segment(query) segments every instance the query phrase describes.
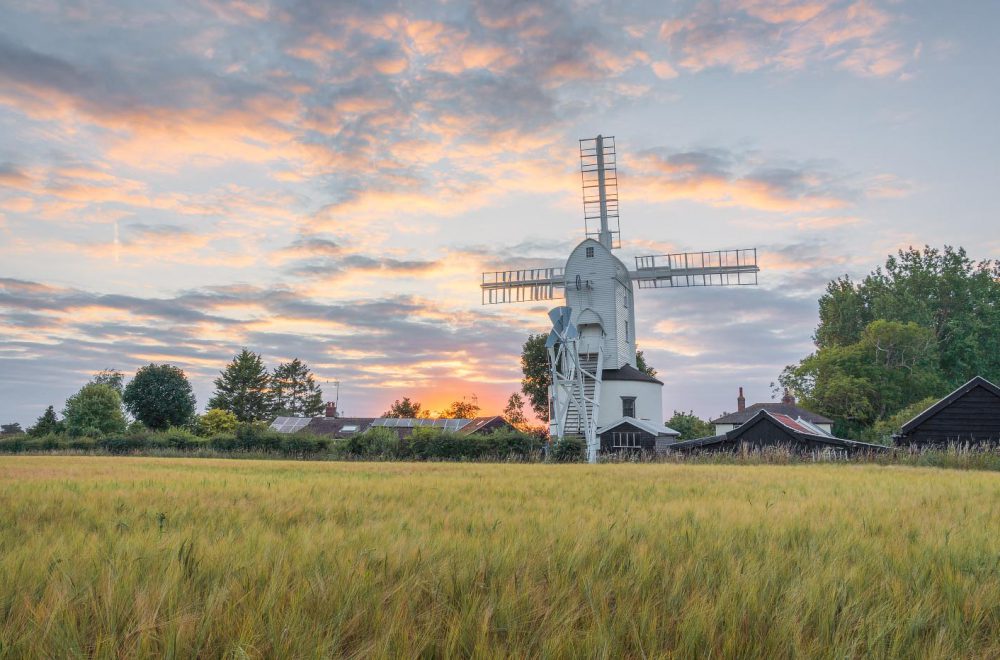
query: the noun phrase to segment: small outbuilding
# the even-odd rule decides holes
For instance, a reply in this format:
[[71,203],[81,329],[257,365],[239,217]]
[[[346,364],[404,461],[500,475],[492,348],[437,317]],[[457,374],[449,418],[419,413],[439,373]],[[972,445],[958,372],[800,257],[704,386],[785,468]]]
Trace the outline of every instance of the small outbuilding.
[[638,419],[631,416],[623,416],[607,425],[598,429],[597,433],[600,440],[601,453],[638,452],[661,452],[676,441],[679,436],[678,432],[666,426],[658,426],[647,420]]
[[881,452],[888,449],[884,446],[854,441],[835,437],[819,426],[802,418],[794,419],[790,416],[765,410],[759,410],[750,419],[734,429],[718,435],[684,441],[670,445],[669,449],[684,452],[710,452],[737,451],[741,449],[760,449],[774,447],[786,448],[796,452],[812,452],[828,450],[850,454],[858,452]]
[[967,444],[981,446],[1000,445],[1000,388],[984,378],[977,376],[904,424],[894,438],[895,445],[919,447],[941,447],[953,444]]

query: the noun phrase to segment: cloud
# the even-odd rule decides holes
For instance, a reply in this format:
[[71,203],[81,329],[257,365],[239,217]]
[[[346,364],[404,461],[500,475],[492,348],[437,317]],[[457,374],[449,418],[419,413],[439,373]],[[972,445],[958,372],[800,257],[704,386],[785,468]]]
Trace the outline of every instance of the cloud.
[[663,21],[659,34],[684,70],[694,72],[712,68],[727,68],[741,74],[762,69],[801,70],[816,62],[831,62],[836,66],[862,76],[881,77],[897,74],[912,60],[909,49],[893,36],[893,25],[899,18],[869,0],[835,0],[831,2],[818,2],[811,0],[724,0],[720,2],[700,1],[688,15]]

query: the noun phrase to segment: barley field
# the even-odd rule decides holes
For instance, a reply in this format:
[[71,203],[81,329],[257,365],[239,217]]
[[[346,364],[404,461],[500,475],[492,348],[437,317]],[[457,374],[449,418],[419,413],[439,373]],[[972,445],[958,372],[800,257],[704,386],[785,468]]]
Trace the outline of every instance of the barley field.
[[409,657],[418,656],[615,657],[1000,657],[1000,476],[995,473],[884,466],[834,465],[754,466],[643,464],[600,465],[352,463],[50,456],[0,457],[0,657]]

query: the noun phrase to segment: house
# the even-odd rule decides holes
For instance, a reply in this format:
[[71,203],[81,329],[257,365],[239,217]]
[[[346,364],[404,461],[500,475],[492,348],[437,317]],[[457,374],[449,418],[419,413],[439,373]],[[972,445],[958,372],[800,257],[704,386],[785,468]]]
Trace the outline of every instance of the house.
[[930,447],[939,447],[955,443],[964,443],[980,445],[1000,445],[1000,387],[981,377],[977,376],[904,424],[894,438],[894,443],[899,446]]
[[835,437],[820,426],[802,418],[795,419],[790,416],[759,408],[752,417],[735,428],[724,433],[713,436],[685,441],[670,445],[669,449],[684,452],[699,452],[736,451],[743,448],[758,449],[769,447],[782,447],[797,452],[811,452],[827,450],[849,454],[859,452],[880,452],[888,450],[885,446],[870,444]]
[[431,427],[464,435],[478,434],[483,435],[499,430],[512,431],[516,429],[500,416],[479,417],[471,419],[427,418],[384,418],[338,417],[335,405],[328,404],[325,417],[278,417],[270,424],[270,429],[281,433],[292,433],[303,432],[333,438],[344,438],[363,433],[371,428],[378,427],[391,428],[401,440],[411,435],[416,428]]
[[794,396],[786,389],[780,402],[755,403],[748,407],[746,406],[742,387],[740,387],[737,402],[737,412],[726,414],[710,422],[715,425],[715,435],[721,435],[737,428],[751,419],[761,410],[790,417],[794,420],[801,419],[817,427],[827,434],[832,434],[833,420],[805,409],[797,405]]

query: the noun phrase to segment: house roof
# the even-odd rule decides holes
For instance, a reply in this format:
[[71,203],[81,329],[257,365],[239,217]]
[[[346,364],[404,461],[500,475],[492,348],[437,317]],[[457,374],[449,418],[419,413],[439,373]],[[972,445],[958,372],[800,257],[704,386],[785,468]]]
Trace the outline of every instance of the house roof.
[[602,373],[602,380],[607,381],[624,381],[647,382],[663,385],[662,381],[657,379],[642,372],[629,364],[626,364],[618,369],[604,369]]
[[501,416],[488,416],[486,417],[477,417],[471,420],[459,429],[458,433],[465,435],[473,434],[482,430],[492,424],[497,423],[501,424],[507,427],[513,428],[514,427]]
[[838,448],[849,449],[865,449],[877,451],[884,451],[888,447],[835,437],[816,427],[812,423],[799,419],[793,419],[788,415],[774,414],[766,410],[758,410],[756,414],[748,421],[735,429],[723,434],[679,442],[670,446],[672,448],[681,449],[709,447],[727,442],[734,442],[756,425],[760,423],[769,423],[778,425],[787,430],[793,439],[799,442],[812,442]]
[[660,427],[646,420],[642,420],[632,417],[624,416],[598,430],[596,434],[600,435],[626,423],[645,431],[654,436],[670,436],[675,437],[679,436],[679,432],[666,426]]
[[372,418],[323,417],[317,417],[311,419],[307,425],[302,430],[321,435],[337,437],[344,435],[352,435],[366,431],[376,419]]
[[761,410],[776,414],[785,415],[793,419],[802,419],[813,424],[832,424],[834,420],[810,411],[793,404],[778,402],[770,402],[766,403],[757,403],[747,407],[744,411],[731,413],[710,421],[714,424],[743,424],[752,418]]
[[905,435],[950,405],[976,388],[981,388],[1000,398],[1000,387],[980,376],[976,376],[966,383],[923,411],[907,422],[903,424],[898,435]]

